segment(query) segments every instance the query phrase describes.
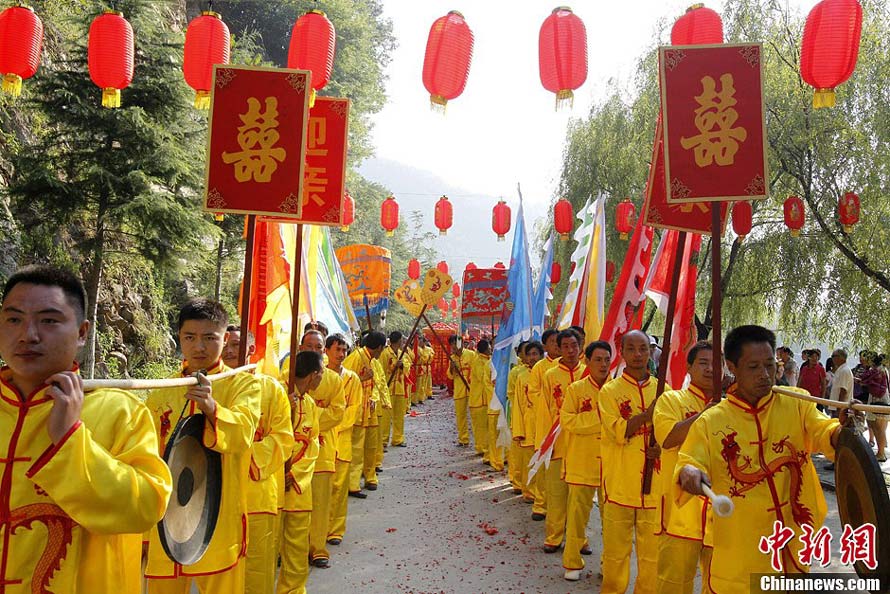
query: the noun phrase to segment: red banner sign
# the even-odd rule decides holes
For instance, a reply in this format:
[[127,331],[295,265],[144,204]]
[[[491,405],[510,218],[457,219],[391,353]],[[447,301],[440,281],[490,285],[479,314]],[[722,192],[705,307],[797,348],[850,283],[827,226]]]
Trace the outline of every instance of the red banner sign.
[[505,302],[508,294],[507,279],[508,270],[498,268],[484,269],[478,268],[464,271],[461,319],[462,323],[473,322],[491,324],[493,317],[499,321],[504,311]]
[[215,65],[209,129],[204,208],[210,212],[266,215],[289,218],[300,217],[306,140],[310,72],[288,69]]
[[721,45],[659,48],[659,66],[663,120],[664,164],[665,175],[663,183],[667,202],[680,203],[725,200],[746,200],[767,198],[768,178],[763,90],[763,72],[762,49],[760,44]]
[[345,186],[348,122],[350,103],[348,99],[319,96],[310,110],[306,140],[307,147],[303,191],[302,213],[299,218],[305,223],[324,225],[341,225],[342,207],[345,195]]

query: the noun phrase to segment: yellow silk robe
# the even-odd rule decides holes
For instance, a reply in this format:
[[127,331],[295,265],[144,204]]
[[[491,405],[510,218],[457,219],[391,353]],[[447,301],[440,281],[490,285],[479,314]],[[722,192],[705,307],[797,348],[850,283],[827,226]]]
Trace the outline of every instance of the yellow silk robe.
[[365,347],[361,347],[356,349],[347,356],[343,363],[343,367],[352,371],[360,378],[364,376],[365,380],[361,381],[362,397],[362,403],[357,415],[355,424],[365,428],[378,425],[376,411],[379,401],[379,395],[375,389],[373,360]]
[[[697,502],[691,502],[681,508],[676,508],[672,503],[672,491],[671,487],[680,446],[668,449],[663,447],[661,452],[662,480],[659,490],[659,514],[661,531],[676,537],[700,541],[704,541],[707,524],[708,502],[707,497],[699,497]],[[661,446],[676,424],[685,420],[701,412],[711,400],[698,386],[690,385],[687,389],[675,391],[667,391],[659,397],[653,412],[653,424],[657,441]]]
[[544,435],[537,435],[537,423],[538,411],[541,405],[540,400],[541,384],[545,373],[559,364],[559,358],[552,358],[545,356],[532,367],[527,382],[527,393],[530,406],[530,411],[532,415],[532,427],[534,428],[529,430],[534,434],[535,443],[534,444],[537,449],[549,430],[549,425],[544,431]]
[[[559,361],[554,366],[546,370],[541,381],[538,404],[535,408],[536,424],[535,434],[536,438],[536,448],[540,448],[541,444],[555,422],[559,417],[559,413],[569,386],[580,379],[585,367],[579,362],[574,368],[570,368]],[[557,438],[553,447],[552,460],[562,459],[566,451],[566,437],[562,432]],[[535,365],[536,370],[541,362]],[[531,370],[534,377],[535,370]]]
[[[385,380],[388,384],[390,394],[394,397],[398,396],[405,397],[406,393],[406,384],[407,378],[413,359],[413,355],[407,350],[399,363],[399,356],[401,349],[397,351],[388,346],[384,350],[379,359],[382,366],[386,374]],[[393,371],[396,367],[397,361],[399,364],[396,374],[392,375]],[[393,378],[391,384],[389,381],[391,374]]]
[[341,375],[345,404],[344,414],[336,429],[336,459],[345,462],[352,462],[352,435],[353,427],[359,419],[363,409],[363,390],[362,383],[357,374],[344,366]]
[[0,574],[0,590],[10,594],[24,594],[32,592],[110,594],[139,591],[141,578],[140,564],[142,532],[153,528],[164,514],[172,486],[170,472],[158,453],[157,436],[148,410],[130,393],[113,390],[98,390],[85,394],[80,420],[56,446],[52,442],[45,427],[53,402],[43,387],[24,398],[10,382],[11,371],[5,367],[0,372],[0,428],[2,481],[0,485]]
[[379,359],[373,359],[371,363],[374,375],[375,391],[377,395],[378,404],[376,408],[378,421],[375,425],[379,425],[379,418],[382,414],[383,408],[392,408],[392,397],[387,382],[387,377]]
[[692,426],[680,451],[674,474],[673,496],[677,505],[684,505],[694,498],[675,484],[684,465],[690,464],[703,470],[710,478],[713,492],[730,496],[736,509],[729,518],[713,517],[713,551],[710,582],[713,592],[748,592],[751,573],[773,573],[769,555],[758,551],[759,538],[773,534],[773,522],[780,521],[795,533],[781,553],[784,570],[790,573],[806,572],[809,567],[799,564],[798,553],[803,545],[799,539],[802,524],[810,524],[816,532],[823,524],[827,508],[823,493],[809,454],[820,451],[833,460],[832,436],[839,428],[838,420],[829,418],[817,410],[814,404],[771,392],[753,407],[730,391],[729,396],[717,405],[704,412]]
[[[491,378],[491,357],[487,355],[482,355],[477,353],[473,360],[469,380],[470,386],[468,407],[473,408],[488,407],[492,397],[493,393],[494,384]],[[461,382],[458,378],[457,382]]]
[[598,397],[601,388],[594,380],[589,376],[570,384],[560,410],[560,422],[565,440],[566,449],[563,461],[563,479],[566,483],[585,486],[598,487],[601,483],[601,425],[598,408]]
[[286,486],[283,512],[304,512],[312,510],[312,500],[311,485],[315,464],[319,454],[319,411],[309,394],[301,396],[297,395],[292,396],[291,405],[291,415],[294,432],[295,446],[290,461],[290,467],[286,471]]
[[284,482],[284,463],[291,455],[294,446],[293,431],[290,418],[290,406],[285,388],[274,378],[264,375],[257,375],[256,379],[260,383],[261,395],[261,413],[251,450],[249,477],[247,484],[248,513],[262,513],[277,514],[278,510],[283,504]]
[[[517,410],[522,412],[521,419],[516,421],[522,423],[522,439],[520,445],[523,447],[534,447],[535,443],[535,415],[529,389],[529,385],[532,369],[526,366],[525,371],[518,374],[515,381],[514,390],[516,394]],[[518,434],[514,433],[514,437]]]
[[[463,349],[459,357],[455,354],[450,355],[450,360],[459,368],[464,379],[472,387],[471,377],[472,365],[476,355],[474,351]],[[464,399],[469,397],[469,390],[462,380],[460,375],[449,365],[447,372],[447,377],[453,380],[454,390],[454,400]]]
[[335,468],[336,450],[337,443],[335,429],[344,417],[346,402],[341,376],[336,372],[325,366],[321,382],[317,389],[308,392],[319,411],[318,427],[319,431],[319,453],[315,465],[314,472],[334,472]]
[[[204,446],[222,455],[222,493],[218,521],[208,548],[201,560],[191,566],[183,567],[170,560],[163,551],[157,530],[150,530],[149,538],[148,563],[145,574],[149,577],[174,577],[218,573],[234,567],[246,551],[247,537],[247,484],[251,458],[250,454],[261,410],[260,383],[251,375],[244,372],[212,383],[212,396],[216,404],[216,423],[206,422],[203,440]],[[164,451],[186,402],[185,416],[200,413],[194,402],[187,401],[185,395],[187,387],[155,389],[149,393],[146,403],[154,419],[159,435],[160,452]],[[208,370],[208,374],[221,373],[230,370],[222,362],[218,362]]]
[[525,365],[520,363],[511,372],[510,378],[508,378],[508,398],[511,404],[510,426],[512,437],[514,441],[519,441],[521,445],[533,445],[525,442],[528,432],[526,425],[528,410],[527,383],[527,378],[530,373],[530,369]]
[[624,437],[628,419],[644,412],[654,400],[657,387],[655,379],[651,377],[640,383],[626,373],[606,383],[600,391],[599,406],[602,429],[601,451],[603,474],[603,486],[607,502],[634,508],[655,509],[658,498],[658,487],[660,483],[660,460],[655,461],[650,493],[643,497],[642,488],[645,464],[645,454],[652,428],[648,422],[629,438]]

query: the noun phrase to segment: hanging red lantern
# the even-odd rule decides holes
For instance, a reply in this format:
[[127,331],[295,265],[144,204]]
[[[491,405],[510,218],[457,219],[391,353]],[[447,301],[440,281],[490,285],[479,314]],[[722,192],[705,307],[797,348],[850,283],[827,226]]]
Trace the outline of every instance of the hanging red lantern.
[[381,226],[386,230],[386,234],[389,238],[394,235],[394,231],[398,228],[399,222],[399,208],[398,204],[393,196],[388,196],[383,202],[381,206]]
[[732,211],[732,224],[734,232],[738,235],[739,241],[743,241],[746,236],[751,232],[752,226],[752,220],[753,212],[751,203],[747,201],[741,201],[734,204]]
[[807,18],[802,40],[800,70],[802,79],[815,89],[813,108],[833,107],[836,101],[834,89],[849,79],[855,68],[858,57],[862,24],[862,8],[858,0],[823,0],[812,9]]
[[186,83],[196,92],[194,106],[199,109],[209,109],[212,83],[213,68],[215,64],[228,64],[230,56],[230,31],[218,13],[209,10],[203,12],[189,23],[186,33],[184,49],[183,71]]
[[458,304],[457,299],[453,298],[450,303],[450,308],[454,314],[452,315],[456,315],[458,307]]
[[494,266],[495,269],[499,269],[502,270],[506,269],[506,265],[502,262],[498,261]]
[[310,10],[297,19],[293,27],[290,40],[288,55],[288,68],[311,71],[310,107],[314,105],[316,93],[325,87],[331,78],[335,56],[336,34],[335,27],[321,10]]
[[557,232],[560,236],[560,241],[567,241],[574,227],[574,214],[572,204],[564,198],[560,198],[554,206],[554,225]]
[[695,4],[688,8],[685,14],[676,20],[671,30],[671,45],[701,45],[720,44],[724,42],[722,20],[718,13],[711,9],[707,8],[702,4]]
[[506,234],[510,231],[511,225],[511,210],[504,200],[500,199],[493,209],[492,216],[492,228],[498,237],[498,241],[504,241]]
[[341,231],[348,232],[351,225],[353,224],[355,216],[355,204],[354,200],[346,189],[344,196],[341,221],[342,221],[341,227]]
[[430,107],[444,110],[448,101],[457,97],[463,92],[467,81],[473,51],[474,37],[462,14],[457,11],[451,11],[446,15],[439,18],[431,26],[427,42],[423,67],[423,83],[430,95]]
[[120,108],[121,100],[120,91],[129,86],[132,81],[134,69],[134,39],[133,30],[129,22],[123,17],[123,13],[107,9],[103,14],[95,18],[90,26],[88,38],[88,67],[91,79],[103,91],[102,106],[109,108]]
[[447,316],[448,310],[448,303],[444,297],[441,297],[438,303],[438,307],[442,313],[443,317]]
[[470,262],[466,265],[465,270],[473,270],[477,269],[477,265],[474,264],[476,263]]
[[574,262],[571,262],[570,271],[570,277],[574,274],[576,267],[576,262],[572,261]]
[[611,284],[614,280],[616,271],[616,267],[614,262],[610,260],[607,260],[606,265],[606,281]]
[[636,215],[634,204],[627,197],[616,207],[616,229],[619,233],[622,240],[627,240],[634,227]]
[[804,225],[805,219],[805,208],[802,199],[796,196],[792,196],[785,200],[783,207],[784,215],[784,221],[786,225],[791,231],[792,237],[797,237]]
[[437,265],[437,269],[444,274],[448,274],[449,270],[448,264],[444,261],[440,261]]
[[452,287],[452,294],[454,298],[456,298],[460,297],[461,293],[461,289],[459,284],[458,283],[454,283]]
[[550,280],[551,284],[558,284],[561,279],[561,265],[557,262],[553,262],[551,269],[551,276]]
[[452,205],[446,196],[443,195],[437,202],[435,206],[434,216],[435,226],[440,230],[440,236],[447,234],[448,229],[452,226],[453,220],[453,209]]
[[420,262],[416,259],[411,259],[408,264],[407,272],[410,280],[416,280],[420,278],[421,274],[421,266]]
[[32,77],[39,67],[43,40],[43,24],[32,8],[24,6],[12,6],[0,12],[0,73],[3,77],[2,91],[14,97],[20,96],[23,80]]
[[860,200],[858,195],[849,191],[839,200],[838,209],[839,218],[845,232],[849,233],[853,230],[853,226],[859,222],[860,218]]
[[545,89],[556,94],[556,108],[568,103],[571,107],[573,100],[573,91],[579,88],[586,80],[588,63],[586,30],[582,20],[567,7],[562,6],[555,9],[543,22],[539,35],[539,72],[541,82]]

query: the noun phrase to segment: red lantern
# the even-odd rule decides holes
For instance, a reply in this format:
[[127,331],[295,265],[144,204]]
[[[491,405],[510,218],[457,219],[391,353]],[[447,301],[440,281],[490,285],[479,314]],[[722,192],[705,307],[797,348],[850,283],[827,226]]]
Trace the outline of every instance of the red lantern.
[[614,262],[610,260],[607,260],[606,265],[606,281],[609,283],[613,282],[615,277],[616,267]]
[[507,268],[506,267],[504,263],[499,261],[494,266],[495,269],[499,269],[503,270]]
[[421,266],[420,262],[416,259],[411,259],[408,264],[408,277],[412,280],[416,280],[420,278],[421,274]]
[[804,81],[815,89],[813,104],[814,108],[831,107],[835,106],[835,97],[834,88],[848,80],[854,71],[858,57],[862,23],[862,8],[858,0],[822,0],[809,13],[804,29],[801,52],[800,72]]
[[228,64],[230,56],[230,31],[219,14],[209,10],[203,12],[189,23],[185,38],[183,68],[186,83],[197,93],[193,105],[199,109],[209,109],[213,69],[214,64]]
[[386,230],[386,234],[389,238],[394,235],[394,231],[398,228],[399,222],[399,208],[398,204],[393,196],[388,196],[383,202],[381,206],[381,226]]
[[751,203],[747,201],[741,201],[734,204],[732,211],[732,224],[734,232],[738,235],[740,242],[751,232],[752,226],[752,216],[753,212]]
[[435,206],[435,211],[434,215],[435,225],[439,230],[441,235],[446,235],[448,229],[452,226],[453,220],[453,209],[452,205],[446,196],[443,195],[437,202]]
[[509,232],[511,226],[511,210],[504,200],[499,200],[493,209],[492,216],[492,228],[498,237],[498,241],[505,241],[505,235]]
[[341,231],[348,232],[351,225],[353,224],[355,216],[355,202],[347,190],[344,195],[344,198],[342,214],[342,220]]
[[312,71],[311,79],[310,106],[314,105],[316,92],[324,88],[330,80],[332,73],[335,54],[336,36],[335,28],[324,12],[317,10],[310,10],[296,20],[292,30],[288,55],[288,68]]
[[121,105],[120,91],[129,86],[132,81],[134,68],[134,35],[130,23],[123,17],[123,13],[107,9],[103,14],[95,18],[90,27],[88,39],[88,67],[92,81],[103,90],[102,105],[108,108],[117,108]]
[[561,279],[561,265],[557,262],[553,262],[551,269],[551,276],[550,280],[551,284],[558,284]]
[[447,316],[448,310],[448,304],[445,298],[441,297],[438,303],[438,307],[442,313],[443,317]]
[[634,204],[626,197],[622,202],[618,204],[616,211],[616,229],[619,233],[622,240],[627,240],[634,226],[636,215]]
[[574,227],[574,216],[572,204],[567,200],[562,198],[554,205],[554,225],[557,232],[560,236],[560,241],[567,241]]
[[449,270],[448,264],[444,261],[440,261],[437,265],[437,269],[444,274],[448,274]]
[[576,268],[576,262],[572,261],[574,262],[571,262],[570,271],[570,275],[571,277],[574,273]]
[[477,269],[477,265],[476,265],[472,262],[470,262],[466,265],[465,270],[473,270]]
[[707,8],[702,4],[695,4],[687,9],[686,13],[675,21],[671,33],[671,45],[699,45],[720,44],[724,42],[722,20],[718,13],[711,9]]
[[571,107],[573,99],[573,92],[585,82],[587,75],[587,41],[585,27],[581,19],[565,6],[554,9],[544,22],[539,32],[539,73],[542,84],[547,90],[556,94],[556,103],[557,109],[567,101]]
[[452,294],[454,298],[456,298],[460,297],[461,293],[461,289],[459,284],[455,283],[452,287]]
[[849,191],[839,200],[838,211],[840,221],[846,233],[850,233],[854,225],[858,223],[860,219],[860,200],[858,195]]
[[457,11],[450,11],[448,14],[436,20],[431,27],[428,38],[423,65],[423,83],[430,95],[431,107],[445,109],[448,100],[458,97],[464,90],[468,76],[473,51],[474,37],[462,14]]
[[0,72],[3,76],[2,91],[15,97],[21,95],[22,81],[34,75],[39,67],[43,40],[43,24],[32,8],[23,6],[12,6],[0,13]]
[[800,232],[804,225],[805,219],[805,208],[802,199],[796,196],[792,196],[785,200],[783,208],[784,212],[784,221],[786,225],[791,231],[791,235],[795,237],[799,236]]
[[458,305],[457,299],[453,298],[450,303],[450,309],[451,309],[454,316],[456,316]]

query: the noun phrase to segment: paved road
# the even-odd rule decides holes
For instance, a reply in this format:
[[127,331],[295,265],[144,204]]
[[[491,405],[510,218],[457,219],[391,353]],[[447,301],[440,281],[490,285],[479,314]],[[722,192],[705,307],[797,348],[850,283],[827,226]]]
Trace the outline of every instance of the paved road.
[[[598,513],[593,511],[588,529],[594,551],[579,583],[564,581],[560,553],[548,555],[539,550],[543,540],[543,522],[532,522],[530,506],[513,494],[504,474],[490,472],[470,448],[456,447],[451,399],[441,398],[412,409],[418,415],[405,419],[409,447],[388,449],[379,489],[364,500],[351,498],[346,538],[339,547],[331,547],[332,563],[330,569],[313,569],[307,589],[314,594],[336,594],[347,591],[382,593],[397,592],[419,594],[446,593],[466,594],[507,592],[556,594],[599,591],[597,570],[600,552]],[[836,537],[833,546],[836,567],[840,525],[833,492],[826,492],[829,509],[827,524]]]

